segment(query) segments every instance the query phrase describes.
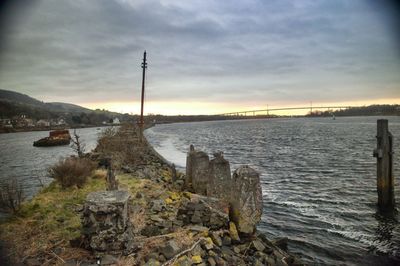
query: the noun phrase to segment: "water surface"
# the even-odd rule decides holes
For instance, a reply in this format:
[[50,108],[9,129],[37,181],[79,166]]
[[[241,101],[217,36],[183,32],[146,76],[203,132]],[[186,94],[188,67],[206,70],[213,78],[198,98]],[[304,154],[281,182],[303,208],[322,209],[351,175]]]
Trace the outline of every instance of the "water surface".
[[[48,178],[47,169],[61,158],[74,154],[74,152],[69,145],[49,147],[34,147],[33,142],[41,138],[49,136],[49,131],[36,131],[34,132],[24,132],[0,134],[0,185],[10,179],[17,179],[23,186],[25,194],[28,198],[32,197],[43,185],[47,184],[52,180]],[[95,148],[97,141],[97,136],[100,131],[98,128],[85,128],[75,130],[80,137],[80,139],[86,146],[85,150],[90,151]],[[70,130],[70,134],[73,135],[73,130]]]
[[[184,169],[186,153],[190,144],[211,154],[216,151],[222,150],[234,169],[243,164],[249,164],[261,173],[264,206],[262,220],[258,228],[271,237],[289,237],[289,250],[300,255],[304,260],[312,264],[349,265],[377,265],[400,264],[400,228],[397,213],[391,217],[377,214],[376,205],[377,198],[376,187],[376,159],[372,157],[372,152],[376,145],[376,121],[379,117],[340,117],[335,120],[328,118],[305,118],[202,122],[158,125],[146,131],[147,138],[166,159]],[[390,130],[394,136],[395,164],[395,176],[399,177],[400,131],[400,117],[388,117]],[[395,190],[397,201],[400,202],[400,189],[398,181]]]

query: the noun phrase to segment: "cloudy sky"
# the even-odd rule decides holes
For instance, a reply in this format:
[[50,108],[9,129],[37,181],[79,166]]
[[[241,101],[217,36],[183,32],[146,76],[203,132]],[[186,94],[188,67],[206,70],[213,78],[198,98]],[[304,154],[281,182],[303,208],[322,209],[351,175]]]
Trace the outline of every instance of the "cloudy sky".
[[267,0],[195,0],[191,1],[159,0],[19,0],[1,6],[0,88],[17,91],[47,102],[57,101],[74,103],[92,108],[104,108],[116,111],[138,113],[141,81],[141,61],[145,48],[148,53],[148,73],[145,113],[182,114],[208,114],[255,108],[297,106],[343,104],[400,103],[400,47],[398,31],[399,8],[388,1],[358,0]]

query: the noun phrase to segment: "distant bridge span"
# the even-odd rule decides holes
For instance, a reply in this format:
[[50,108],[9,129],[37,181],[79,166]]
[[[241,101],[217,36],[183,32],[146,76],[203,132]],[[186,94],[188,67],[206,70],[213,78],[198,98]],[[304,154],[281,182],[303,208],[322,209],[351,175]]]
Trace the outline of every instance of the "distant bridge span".
[[306,107],[297,107],[277,108],[265,109],[253,110],[243,111],[224,113],[218,115],[227,116],[234,116],[245,115],[245,117],[248,113],[253,114],[253,116],[260,112],[267,112],[267,116],[271,111],[276,111],[295,110],[310,110],[312,113],[313,109],[342,109],[355,108],[360,106],[310,106]]

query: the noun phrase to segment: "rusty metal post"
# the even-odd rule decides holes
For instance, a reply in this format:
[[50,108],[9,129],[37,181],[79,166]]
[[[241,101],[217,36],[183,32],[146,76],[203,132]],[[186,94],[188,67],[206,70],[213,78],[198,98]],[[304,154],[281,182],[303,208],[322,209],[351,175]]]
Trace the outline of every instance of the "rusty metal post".
[[378,119],[377,122],[377,147],[378,148],[374,149],[373,156],[377,158],[377,181],[378,201],[378,205],[380,209],[384,210],[391,209],[395,206],[394,189],[393,162],[393,138],[392,134],[388,130],[388,120],[384,119]]
[[142,73],[142,83],[141,102],[141,112],[139,124],[140,130],[140,142],[142,142],[143,136],[144,118],[143,119],[144,106],[144,102],[145,84],[145,72],[147,68],[146,55],[146,51],[144,51],[143,60],[141,66],[143,70]]

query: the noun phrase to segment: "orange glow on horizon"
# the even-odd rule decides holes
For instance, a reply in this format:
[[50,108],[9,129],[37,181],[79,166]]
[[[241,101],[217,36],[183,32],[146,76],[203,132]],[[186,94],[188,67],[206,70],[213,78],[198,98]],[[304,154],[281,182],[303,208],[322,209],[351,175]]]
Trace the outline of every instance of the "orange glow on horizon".
[[[180,115],[209,115],[233,112],[248,111],[264,109],[267,109],[267,105],[257,104],[224,103],[202,102],[188,102],[156,101],[148,101],[145,105],[145,114]],[[83,103],[79,104],[90,109],[105,109],[111,111],[122,113],[136,114],[140,114],[140,103],[131,101],[122,101],[118,102],[103,102]],[[400,98],[393,98],[391,99],[365,100],[342,102],[312,102],[312,106],[366,106],[376,104],[400,104]],[[277,104],[268,104],[268,109],[295,107],[311,107],[311,102],[295,104],[292,103],[288,104],[281,103]],[[285,111],[278,111],[270,112],[270,114],[283,115],[302,115],[307,114],[310,110],[289,110]]]

